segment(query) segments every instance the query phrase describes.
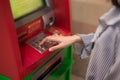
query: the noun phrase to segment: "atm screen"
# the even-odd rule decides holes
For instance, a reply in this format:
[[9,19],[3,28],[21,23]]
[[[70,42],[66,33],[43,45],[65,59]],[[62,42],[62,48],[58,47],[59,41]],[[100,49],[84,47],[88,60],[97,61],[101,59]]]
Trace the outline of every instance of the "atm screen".
[[38,10],[39,9],[43,9],[41,8],[45,7],[45,5],[44,0],[10,0],[10,2],[11,6],[14,19],[16,20],[29,14],[33,12]]

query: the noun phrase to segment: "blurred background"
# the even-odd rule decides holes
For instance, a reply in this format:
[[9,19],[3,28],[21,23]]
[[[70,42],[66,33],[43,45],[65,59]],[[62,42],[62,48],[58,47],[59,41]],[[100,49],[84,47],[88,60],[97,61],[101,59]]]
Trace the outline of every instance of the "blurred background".
[[[85,34],[93,32],[95,32],[96,29],[99,24],[99,20],[98,22],[99,17],[100,17],[110,9],[112,5],[111,4],[110,0],[71,0],[71,15],[72,29],[72,33],[78,33]],[[86,71],[89,61],[89,58],[85,59],[82,60],[77,54],[76,55],[74,51],[73,50],[73,54],[74,62],[72,72],[72,80],[83,80],[85,79]]]

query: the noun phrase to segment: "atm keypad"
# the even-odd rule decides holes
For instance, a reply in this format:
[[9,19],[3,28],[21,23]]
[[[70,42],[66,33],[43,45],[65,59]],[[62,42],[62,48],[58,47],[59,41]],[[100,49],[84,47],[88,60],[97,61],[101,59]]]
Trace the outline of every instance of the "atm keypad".
[[48,49],[56,44],[56,42],[52,41],[45,42],[43,45],[39,45],[40,41],[42,41],[45,37],[49,36],[48,35],[44,33],[41,33],[36,36],[27,41],[28,46],[29,45],[42,54],[43,53]]

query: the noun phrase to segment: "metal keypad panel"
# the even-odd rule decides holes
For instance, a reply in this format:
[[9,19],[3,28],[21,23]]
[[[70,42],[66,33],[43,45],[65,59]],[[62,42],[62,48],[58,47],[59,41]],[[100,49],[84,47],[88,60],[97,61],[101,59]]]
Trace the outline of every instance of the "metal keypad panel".
[[27,41],[26,43],[35,49],[40,53],[42,54],[43,53],[48,49],[56,44],[56,42],[52,41],[48,41],[43,44],[44,45],[39,45],[40,41],[42,41],[45,37],[49,36],[48,35],[44,33],[41,33],[36,36]]

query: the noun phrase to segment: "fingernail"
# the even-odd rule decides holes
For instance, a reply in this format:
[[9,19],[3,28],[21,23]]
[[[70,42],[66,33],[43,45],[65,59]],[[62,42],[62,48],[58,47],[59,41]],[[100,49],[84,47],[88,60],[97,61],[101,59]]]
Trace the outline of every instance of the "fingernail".
[[53,49],[49,48],[49,51],[52,52],[52,50]]

